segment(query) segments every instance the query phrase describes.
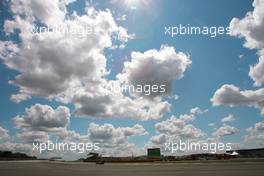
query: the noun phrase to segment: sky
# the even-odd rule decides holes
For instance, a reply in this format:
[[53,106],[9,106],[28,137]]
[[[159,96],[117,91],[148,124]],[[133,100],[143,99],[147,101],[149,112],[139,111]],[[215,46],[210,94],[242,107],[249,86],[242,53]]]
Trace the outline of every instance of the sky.
[[[231,1],[203,0],[199,1],[191,0],[126,0],[122,1],[52,0],[43,1],[31,0],[5,0],[0,2],[0,129],[0,149],[23,152],[41,157],[62,156],[69,159],[81,157],[87,153],[52,151],[40,154],[32,149],[33,141],[44,142],[48,140],[59,142],[79,142],[100,143],[100,154],[115,156],[134,155],[144,155],[149,147],[164,147],[165,142],[176,142],[180,140],[189,140],[199,142],[218,142],[231,143],[234,148],[254,148],[263,147],[264,131],[264,37],[264,1],[260,0]],[[105,88],[113,83],[120,85],[166,85],[166,92],[145,94],[141,92],[133,93],[118,92]],[[180,26],[192,26],[204,28],[221,27],[229,30],[213,37],[209,34],[171,34]],[[91,27],[94,32],[80,36],[63,32],[44,32],[31,30],[49,26],[57,26],[77,28]],[[165,31],[170,27],[170,34]]]

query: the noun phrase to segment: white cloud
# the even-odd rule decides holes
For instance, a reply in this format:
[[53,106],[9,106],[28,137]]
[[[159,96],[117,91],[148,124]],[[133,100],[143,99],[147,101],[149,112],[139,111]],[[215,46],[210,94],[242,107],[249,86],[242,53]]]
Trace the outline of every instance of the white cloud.
[[242,91],[237,87],[233,85],[225,84],[220,88],[216,91],[211,99],[211,101],[215,107],[216,106],[223,105],[231,107],[240,106],[247,106],[256,108],[260,109],[262,115],[264,115],[264,89],[250,90],[246,90]]
[[26,128],[28,127],[33,128],[42,129],[42,127],[51,128],[58,128],[67,126],[69,122],[70,115],[70,111],[67,107],[61,106],[59,106],[56,110],[51,107],[47,105],[36,104],[27,109],[26,107],[26,115],[24,116],[19,116],[15,117],[14,122],[15,120],[16,127],[21,128]]
[[138,124],[137,124],[132,127],[119,127],[115,128],[112,124],[104,124],[100,126],[100,125],[94,123],[90,123],[88,130],[88,134],[90,139],[94,141],[99,141],[107,144],[104,145],[109,145],[109,143],[114,144],[119,144],[125,142],[126,142],[127,137],[135,136],[139,136],[148,134],[144,128],[144,127]]
[[238,57],[241,59],[245,58],[244,57],[243,53],[242,55],[241,53]]
[[27,109],[26,107],[26,111],[25,115],[17,116],[13,119],[16,127],[17,128],[23,131],[33,131],[52,132],[59,132],[65,130],[70,121],[70,111],[67,107],[61,106],[59,106],[56,110],[51,107],[47,105],[36,104]]
[[158,145],[164,145],[164,144],[166,141],[166,135],[164,134],[157,134],[159,135],[152,136],[150,140],[151,143],[155,145],[155,144]]
[[148,133],[144,128],[142,125],[137,124],[132,127],[123,127],[122,130],[125,136],[130,136],[143,135],[147,135]]
[[171,116],[170,118],[166,120],[155,124],[155,127],[158,132],[168,134],[173,134],[180,133],[181,129],[183,128],[186,123],[185,121],[179,118],[174,117],[176,116]]
[[[250,66],[250,70],[249,75],[254,81],[254,86],[261,86],[264,81],[264,71],[263,73],[264,67],[264,58],[263,54],[264,42],[263,34],[264,30],[264,15],[263,11],[264,7],[264,2],[260,0],[254,0],[253,4],[254,8],[253,12],[248,12],[243,19],[233,18],[230,23],[231,35],[236,36],[241,38],[243,37],[245,38],[245,42],[244,46],[251,49],[258,49],[259,58],[259,62],[254,66]],[[226,84],[217,90],[211,100],[214,106],[223,105],[232,107],[237,106],[245,106],[254,107],[260,109],[262,115],[264,115],[264,89],[252,90],[248,90],[242,91],[237,87],[233,85],[228,85]]]
[[[189,56],[184,53],[180,52],[176,52],[174,47],[163,45],[159,51],[154,49],[147,51],[143,53],[139,52],[132,52],[131,57],[131,61],[124,62],[124,68],[122,73],[118,74],[117,77],[121,83],[131,85],[129,84],[136,85],[159,85],[157,86],[166,85],[166,90],[165,94],[171,93],[172,86],[174,81],[179,79],[183,77],[186,70],[191,64],[192,62],[189,57]],[[158,93],[151,92],[151,97],[160,96],[165,93],[157,92]],[[145,96],[142,92],[141,96]]]
[[95,123],[90,123],[88,130],[88,136],[91,141],[100,143],[100,152],[106,155],[122,156],[126,156],[133,153],[134,154],[143,154],[142,149],[141,149],[137,146],[134,144],[129,142],[128,139],[133,136],[138,136],[147,135],[148,133],[144,128],[143,126],[137,124],[131,127],[115,127],[111,124],[107,124],[99,125]]
[[[17,86],[19,90],[17,94],[11,96],[10,99],[17,103],[31,98],[35,96],[66,103],[74,104],[76,114],[82,116],[109,117],[129,117],[142,120],[159,119],[170,110],[171,105],[163,99],[161,94],[154,95],[149,99],[145,97],[126,95],[108,90],[106,86],[111,82],[124,83],[152,83],[165,84],[169,90],[165,93],[171,93],[171,87],[175,81],[182,78],[186,70],[191,64],[190,56],[181,52],[176,52],[174,47],[162,45],[160,50],[151,49],[145,52],[132,52],[130,62],[126,62],[122,73],[117,76],[117,80],[107,80],[108,72],[106,65],[107,59],[104,53],[105,49],[113,47],[113,43],[119,43],[122,48],[128,40],[133,38],[126,29],[118,25],[109,10],[96,10],[92,7],[87,7],[85,14],[80,15],[76,13],[68,14],[66,7],[69,2],[57,0],[38,1],[30,0],[12,0],[11,5],[12,19],[4,21],[4,31],[6,35],[18,34],[19,41],[0,41],[0,56],[6,66],[18,73],[9,83]],[[64,106],[53,108],[47,105],[35,104],[28,108],[22,115],[18,115],[13,119],[15,126],[18,130],[18,134],[14,135],[15,143],[4,143],[1,147],[19,151],[32,152],[32,146],[27,143],[37,140],[46,141],[54,136],[66,141],[104,141],[103,152],[112,154],[143,153],[134,143],[127,142],[130,137],[149,134],[139,123],[131,127],[115,127],[110,124],[99,125],[94,123],[89,124],[88,133],[84,135],[67,129],[70,122],[70,109]],[[65,28],[69,26],[78,28],[88,26],[92,27],[96,33],[89,35],[76,36],[65,33],[55,33],[49,32],[31,33],[37,22],[46,25],[60,25]],[[194,115],[205,113],[197,107],[192,109],[190,115],[186,114],[179,117],[179,123],[185,124],[180,127],[180,133],[174,135],[186,138],[195,138],[205,135],[201,130],[187,123],[195,119]],[[7,130],[0,128],[1,138],[7,134]],[[165,137],[155,137],[152,142],[162,141]],[[173,120],[175,124],[177,124],[177,120]]]
[[238,132],[238,129],[232,126],[225,124],[224,125],[217,129],[213,134],[214,136],[219,137],[227,136],[232,135]]
[[264,49],[263,49],[258,53],[260,53],[259,62],[255,65],[254,66],[250,66],[249,76],[255,81],[255,86],[261,86],[264,81]]
[[123,15],[118,15],[116,19],[118,20],[116,21],[126,21],[127,17],[127,15],[125,14],[121,14]]
[[159,122],[155,124],[155,127],[157,134],[151,137],[147,143],[145,144],[145,148],[154,147],[160,147],[163,153],[167,153],[169,155],[173,154],[172,153],[168,153],[170,151],[165,151],[165,143],[174,143],[180,141],[178,140],[185,141],[198,141],[203,139],[208,136],[205,132],[191,124],[195,119],[197,114],[198,115],[202,112],[204,113],[208,111],[206,111],[196,107],[191,109],[189,114],[183,114],[178,117],[172,116],[166,120]]
[[253,4],[254,8],[253,12],[248,12],[244,18],[243,19],[233,18],[231,22],[230,23],[231,35],[240,37],[244,37],[246,39],[245,43],[245,47],[253,49],[254,48],[263,48],[264,46],[264,38],[262,34],[263,34],[264,30],[264,15],[263,11],[264,7],[264,4],[262,0],[254,0]]
[[66,5],[63,1],[57,0],[35,1],[37,0],[12,0],[11,9],[13,13],[21,15],[25,15],[28,17],[35,17],[43,23],[48,24],[55,24],[62,23],[65,17],[66,12],[65,5]]
[[236,120],[236,118],[233,114],[229,114],[229,115],[221,119],[221,122],[226,123],[228,122],[232,122]]
[[3,128],[3,127],[0,126],[0,140],[5,140],[9,138],[8,130]]
[[191,109],[190,112],[190,113],[195,115],[207,113],[208,111],[206,108],[205,110],[198,108],[200,107],[195,107]]
[[120,4],[128,8],[131,8],[131,10],[135,9],[138,5],[143,6],[148,6],[150,4],[151,0],[125,0],[121,1],[115,0],[110,0],[110,3],[115,4]]
[[[170,110],[171,105],[166,101],[162,101],[162,98],[157,97],[152,100],[144,99],[140,97],[138,98],[134,98],[124,95],[120,92],[111,91],[106,89],[101,89],[103,88],[99,87],[92,93],[88,93],[87,91],[83,91],[79,90],[73,98],[73,102],[75,103],[77,115],[82,116],[110,117],[128,117],[141,120],[159,119],[166,113]],[[94,86],[90,85],[89,89]]]
[[178,118],[174,116],[172,116],[168,119],[164,121],[156,123],[155,126],[156,129],[158,133],[167,135],[167,138],[176,139],[194,139],[206,136],[206,134],[201,130],[197,128],[191,124],[187,124],[190,122],[194,120],[196,118],[192,115],[183,114]]
[[100,148],[99,152],[104,155],[125,156],[131,153],[135,155],[142,155],[145,151],[133,143],[129,142],[130,137],[139,137],[137,136],[149,135],[142,125],[136,124],[131,127],[115,127],[111,124],[105,124],[101,125],[94,123],[89,123],[87,134],[81,135],[80,133],[66,129],[69,121],[67,111],[65,108],[66,113],[63,112],[63,106],[53,110],[50,106],[37,104],[26,109],[26,114],[22,116],[17,116],[14,120],[14,122],[19,131],[10,142],[5,142],[0,145],[0,149],[4,149],[8,147],[13,151],[20,151],[43,158],[48,158],[54,156],[61,156],[68,159],[74,159],[80,157],[86,157],[70,151],[51,151],[41,154],[32,150],[32,141],[46,142],[48,140],[56,140],[56,142],[60,142],[69,143],[73,142],[77,143],[88,142],[99,143]]
[[12,94],[10,98],[13,102],[17,103],[21,103],[19,102],[24,101],[31,98],[29,95],[25,94],[13,94],[13,96]]
[[[81,16],[77,16],[73,15],[71,19],[65,19],[61,25],[62,27],[66,28],[69,26],[76,28],[90,26],[99,34],[87,35],[79,37],[65,33],[51,33],[45,32],[41,34],[30,33],[34,26],[33,22],[18,16],[17,17],[22,25],[17,25],[18,21],[5,21],[5,25],[6,31],[12,32],[14,28],[21,30],[20,37],[22,41],[20,48],[5,55],[4,60],[6,65],[10,68],[16,70],[20,73],[11,83],[16,85],[21,89],[19,94],[26,95],[31,95],[52,98],[65,98],[70,99],[69,94],[79,88],[82,84],[95,82],[100,83],[103,76],[107,73],[106,68],[106,59],[102,51],[112,45],[111,40],[113,34],[118,32],[121,30],[123,36],[128,35],[122,27],[117,26],[110,11],[100,11],[98,12],[94,10],[92,14],[85,14]],[[6,50],[14,44],[5,42],[4,41]],[[13,27],[10,23],[14,23]]]
[[67,5],[71,3],[73,3],[77,1],[75,0],[64,0],[64,1],[66,4]]
[[247,143],[251,143],[251,147],[252,146],[252,142],[253,143],[259,147],[259,146],[263,146],[264,144],[264,122],[262,121],[263,122],[258,122],[252,127],[250,127],[246,129],[247,133],[245,136],[245,142]]
[[[127,29],[117,25],[110,10],[98,11],[91,6],[87,6],[85,14],[79,15],[75,13],[71,14],[67,14],[65,7],[65,3],[59,3],[59,1],[49,1],[37,2],[21,0],[11,2],[11,10],[14,15],[14,20],[5,20],[4,29],[6,36],[19,30],[19,36],[21,43],[15,43],[11,41],[0,41],[0,55],[7,67],[17,71],[18,73],[15,79],[8,82],[19,88],[19,92],[9,98],[17,103],[35,96],[58,101],[65,103],[73,103],[75,106],[75,113],[80,116],[111,117],[129,117],[143,120],[154,119],[159,119],[170,110],[170,105],[167,101],[163,101],[161,97],[157,97],[151,100],[128,96],[120,92],[114,92],[107,89],[107,85],[111,82],[116,82],[120,83],[119,80],[107,80],[106,77],[109,72],[106,67],[107,59],[104,54],[104,50],[113,46],[113,41],[122,45],[134,36],[128,34]],[[169,80],[170,84],[175,80],[180,78],[188,65],[191,63],[187,55],[183,53],[176,53],[173,47],[163,46],[160,51],[150,50],[143,54],[151,54],[155,55],[154,63],[157,67],[160,62],[163,76],[159,80],[164,76],[170,76]],[[64,28],[70,27],[80,28],[91,27],[96,33],[89,35],[78,36],[65,33],[66,32],[56,33],[49,32],[35,33],[31,32],[36,21],[39,20],[46,25],[51,24],[58,24]],[[49,14],[42,7],[51,6]],[[138,57],[141,53],[133,52],[133,56]],[[175,70],[172,75],[170,69]],[[58,13],[58,18],[53,16]],[[167,70],[166,67],[172,67]]]
[[208,126],[210,127],[214,127],[215,125],[215,123],[209,123]]
[[259,131],[260,131],[264,130],[264,122],[259,122],[255,124],[255,129]]
[[25,143],[42,142],[45,142],[50,139],[49,138],[48,133],[41,131],[23,131],[22,133],[18,133],[16,136],[16,138],[20,141],[18,142]]
[[254,9],[252,12],[248,12],[244,18],[243,19],[233,18],[231,22],[230,23],[231,35],[236,36],[241,38],[243,37],[245,38],[245,42],[244,46],[251,49],[258,49],[259,51],[259,61],[256,65],[252,66],[250,66],[250,70],[249,75],[255,82],[254,86],[261,86],[264,81],[264,63],[263,59],[264,55],[263,56],[264,43],[264,39],[263,35],[264,31],[264,15],[263,11],[264,7],[264,2],[261,0],[254,0],[253,5]]

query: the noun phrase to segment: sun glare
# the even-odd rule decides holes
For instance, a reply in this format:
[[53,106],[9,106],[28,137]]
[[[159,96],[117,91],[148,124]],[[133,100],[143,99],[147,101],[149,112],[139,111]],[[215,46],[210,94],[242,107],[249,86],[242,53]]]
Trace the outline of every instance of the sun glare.
[[124,0],[124,5],[132,9],[137,9],[138,7],[139,6],[144,5],[148,5],[150,0]]

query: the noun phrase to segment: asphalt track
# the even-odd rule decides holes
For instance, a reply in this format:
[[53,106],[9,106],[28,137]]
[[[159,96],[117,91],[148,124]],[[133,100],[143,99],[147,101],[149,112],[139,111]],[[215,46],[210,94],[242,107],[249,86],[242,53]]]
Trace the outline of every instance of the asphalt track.
[[111,164],[97,165],[93,163],[62,162],[34,161],[30,162],[28,161],[26,162],[23,161],[19,162],[0,162],[0,175],[3,176],[153,176],[213,176],[264,176],[264,162],[210,162],[178,163],[160,164],[150,163],[116,164]]

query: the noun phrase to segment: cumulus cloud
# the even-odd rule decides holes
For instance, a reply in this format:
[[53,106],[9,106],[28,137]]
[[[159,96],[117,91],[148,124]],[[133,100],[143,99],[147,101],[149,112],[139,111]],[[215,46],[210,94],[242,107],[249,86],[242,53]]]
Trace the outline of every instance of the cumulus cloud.
[[264,7],[264,2],[261,0],[254,0],[253,5],[254,9],[252,12],[248,12],[244,18],[243,19],[233,18],[230,24],[231,35],[236,36],[241,38],[245,38],[245,42],[244,46],[251,49],[258,49],[260,57],[259,56],[259,61],[256,65],[252,66],[250,66],[250,70],[249,75],[255,82],[255,86],[261,86],[264,81],[263,71],[264,69],[263,57],[264,57],[263,53],[264,45],[264,39],[263,35],[264,31],[264,15],[263,11]]
[[168,119],[164,121],[156,123],[155,126],[156,129],[158,133],[163,134],[170,136],[173,136],[173,138],[178,139],[193,139],[203,137],[207,135],[201,130],[190,124],[189,123],[195,120],[196,116],[197,115],[202,114],[207,112],[207,110],[203,110],[198,107],[197,107],[190,109],[190,114],[183,114],[178,117],[178,118],[175,116],[174,115],[172,116]]
[[[162,45],[159,51],[154,49],[143,52],[145,53],[137,52],[131,52],[131,61],[124,62],[124,67],[122,73],[116,76],[122,83],[130,85],[130,84],[135,85],[158,85],[158,87],[165,84],[165,89],[167,94],[171,92],[173,82],[183,77],[186,70],[192,62],[189,57],[189,56],[184,53],[180,52],[176,52],[174,47],[169,46],[165,45]],[[159,96],[165,93],[157,92],[151,92],[151,97]],[[139,94],[142,96],[145,94]]]
[[[190,109],[190,114],[183,114],[178,117],[172,116],[168,119],[155,124],[155,127],[157,134],[151,137],[149,141],[145,145],[145,147],[159,147],[163,150],[165,149],[165,143],[170,144],[168,143],[173,143],[181,141],[190,141],[200,143],[215,143],[221,141],[222,137],[234,134],[238,132],[238,128],[225,124],[224,124],[213,132],[210,136],[201,129],[197,128],[192,122],[196,119],[196,115],[207,112],[207,110],[202,110],[197,107]],[[210,123],[209,126],[214,127],[216,123]],[[231,121],[229,116],[228,121]],[[169,151],[162,151],[165,152]]]
[[48,133],[41,131],[23,131],[22,133],[18,133],[16,136],[16,138],[20,141],[18,142],[25,143],[42,142],[45,142],[49,140],[49,136]]
[[29,95],[25,94],[13,94],[12,96],[11,94],[10,100],[11,100],[16,103],[21,103],[19,102],[24,101],[31,98]]
[[[75,158],[79,155],[68,151],[57,151],[47,152],[46,156],[37,152],[32,150],[32,143],[37,141],[40,142],[47,142],[47,140],[52,140],[56,139],[56,142],[62,142],[66,143],[77,142],[75,143],[88,142],[99,143],[100,150],[99,152],[106,155],[123,156],[127,156],[127,152],[138,154],[143,154],[144,150],[129,141],[129,138],[138,136],[149,135],[142,125],[136,124],[130,127],[115,127],[111,124],[105,124],[101,125],[94,123],[89,124],[87,133],[82,135],[78,132],[67,129],[70,121],[70,114],[68,108],[60,106],[55,109],[46,105],[35,104],[29,108],[26,108],[25,114],[14,118],[15,127],[20,131],[13,137],[14,141],[7,142],[0,144],[0,148],[5,148],[9,145],[12,149],[19,151],[24,147],[24,152],[45,158],[55,156],[61,156],[65,158]],[[7,131],[0,127],[1,138],[7,135]],[[84,157],[83,155],[78,157]]]
[[76,151],[76,153],[69,151],[61,151],[57,150],[51,151],[46,151],[42,153],[36,150],[33,150],[33,143],[38,142],[42,142],[44,143],[48,141],[68,143],[73,142],[79,143],[82,142],[89,142],[88,134],[82,135],[74,131],[68,130],[67,128],[70,122],[70,113],[69,109],[63,106],[60,106],[55,109],[47,105],[36,104],[26,109],[24,115],[19,115],[13,118],[14,125],[17,129],[16,133],[10,137],[8,141],[4,141],[4,142],[0,144],[0,150],[5,150],[24,153],[36,156],[40,158],[48,158],[56,156],[60,156],[66,159],[77,159],[84,156],[80,156]]
[[[118,25],[109,10],[97,10],[88,5],[84,14],[80,15],[75,13],[71,14],[68,13],[64,3],[59,0],[40,2],[20,0],[11,2],[11,10],[13,13],[13,19],[4,21],[4,31],[7,36],[17,32],[20,39],[20,44],[13,41],[0,41],[0,56],[3,60],[5,65],[9,68],[17,71],[18,73],[14,80],[10,80],[9,83],[19,87],[19,91],[16,95],[11,95],[10,99],[17,103],[26,100],[35,96],[66,103],[73,103],[75,107],[75,113],[80,116],[113,117],[127,117],[145,120],[152,119],[159,119],[170,110],[170,104],[159,96],[150,100],[128,96],[122,92],[115,92],[107,89],[110,83],[115,82],[121,85],[125,80],[138,79],[143,83],[144,81],[153,83],[157,78],[158,84],[164,83],[171,86],[172,81],[182,78],[185,70],[191,63],[189,56],[180,52],[176,53],[174,47],[162,46],[160,51],[154,50],[150,50],[144,53],[132,52],[132,62],[125,64],[123,73],[121,73],[117,80],[108,80],[107,76],[109,72],[106,66],[107,59],[104,54],[104,50],[113,47],[113,43],[122,45],[134,36],[129,34],[126,29]],[[55,24],[64,29],[73,28],[86,28],[87,26],[92,28],[92,34],[78,36],[62,32],[56,32],[42,31],[32,32],[32,29],[40,26],[35,26],[36,22],[40,22],[46,25],[50,25],[51,29],[55,29]],[[143,73],[142,69],[146,64],[143,57],[147,57],[145,60],[149,62],[149,68],[148,73]],[[135,71],[141,71],[143,77],[135,77]],[[51,6],[50,12],[45,11],[45,6]],[[155,68],[160,70],[155,72]],[[153,73],[153,77],[149,74]]]
[[56,131],[62,128],[64,128],[69,124],[70,120],[70,111],[67,107],[61,106],[59,106],[56,110],[51,107],[47,105],[36,104],[27,109],[26,107],[26,110],[25,115],[19,116],[19,115],[14,118],[14,123],[16,127],[17,128],[25,131],[44,131],[49,132]]
[[115,127],[111,124],[105,124],[101,125],[94,123],[90,123],[89,127],[88,128],[88,136],[91,141],[100,143],[100,148],[101,152],[106,154],[108,155],[123,156],[127,156],[128,152],[131,153],[138,154],[142,154],[142,149],[141,149],[137,146],[134,144],[129,142],[128,140],[130,137],[137,136],[147,135],[148,133],[144,128],[144,127],[138,124],[135,125],[131,127]]
[[[54,33],[45,31],[41,33],[31,33],[34,26],[33,21],[29,21],[28,18],[24,19],[18,15],[14,16],[20,20],[9,21],[5,21],[5,30],[7,34],[14,31],[14,29],[18,29],[21,31],[19,35],[22,41],[20,48],[15,51],[10,52],[3,58],[7,66],[12,69],[17,70],[20,74],[16,76],[16,79],[9,82],[16,85],[21,89],[19,94],[26,95],[31,95],[51,98],[62,97],[66,94],[73,91],[86,82],[100,82],[102,77],[106,74],[106,59],[102,52],[106,48],[112,45],[111,38],[114,33],[118,33],[122,27],[117,26],[110,11],[99,11],[91,10],[89,14],[85,14],[81,16],[73,15],[71,19],[64,19],[60,25],[65,29],[70,26],[73,28],[84,28],[88,25],[98,33],[91,35],[86,35],[79,37],[62,32]],[[16,44],[5,42],[6,49]],[[49,7],[52,3],[44,1]],[[35,16],[33,12],[33,16],[27,15],[34,19]],[[57,16],[52,16],[52,18],[57,18]],[[125,33],[123,28],[122,33]],[[33,9],[35,6],[29,8]],[[43,22],[47,24],[45,20]]]
[[104,89],[102,90],[100,86],[92,93],[88,93],[87,91],[83,91],[79,90],[79,92],[74,96],[73,100],[75,104],[76,108],[76,114],[80,116],[85,116],[108,117],[128,117],[141,120],[159,119],[166,113],[170,111],[171,105],[166,101],[162,101],[162,98],[158,97],[150,101],[150,100],[139,97],[140,98],[134,98],[127,96],[123,95],[121,92],[117,92]]
[[64,106],[60,106],[55,109],[47,105],[36,104],[26,109],[24,115],[18,115],[15,117],[13,119],[14,124],[17,129],[20,130],[20,133],[16,135],[17,140],[23,143],[27,143],[33,141],[47,141],[52,134],[62,140],[67,138],[70,132],[66,130],[70,122],[70,110]]
[[264,15],[263,11],[264,7],[264,4],[262,0],[254,0],[253,5],[254,9],[252,12],[248,12],[246,15],[243,19],[233,18],[231,22],[230,21],[231,35],[232,35],[240,37],[244,37],[246,39],[245,43],[245,47],[252,48],[263,48],[264,46],[263,30],[264,30]]
[[221,122],[226,123],[228,122],[232,122],[236,120],[236,118],[233,114],[229,114],[229,115],[221,119]]
[[[129,117],[142,120],[157,119],[163,117],[165,113],[169,112],[171,105],[163,99],[163,94],[153,94],[148,98],[136,95],[128,95],[110,90],[106,87],[112,82],[119,84],[164,84],[167,88],[166,94],[171,94],[173,82],[182,78],[184,73],[191,64],[190,55],[178,51],[172,46],[162,45],[160,50],[152,49],[145,52],[132,52],[130,61],[125,63],[123,71],[113,80],[108,80],[107,59],[105,55],[105,49],[112,49],[117,42],[122,48],[128,40],[133,38],[124,27],[118,26],[110,10],[97,10],[88,5],[84,14],[80,15],[76,13],[68,14],[66,6],[73,1],[49,0],[45,1],[25,0],[12,0],[9,7],[13,17],[4,22],[3,31],[10,41],[0,41],[0,57],[8,68],[16,71],[17,75],[8,82],[18,87],[18,94],[11,95],[10,99],[17,103],[35,97],[39,97],[66,103],[72,103],[75,108],[74,112],[80,116],[109,117]],[[139,153],[143,151],[134,144],[127,141],[131,136],[139,136],[148,134],[144,127],[138,124],[131,127],[115,127],[110,124],[99,125],[94,123],[89,124],[88,133],[84,135],[67,129],[70,122],[70,109],[64,106],[53,108],[47,105],[35,104],[25,110],[25,113],[15,116],[13,120],[18,132],[14,137],[20,143],[6,143],[0,147],[13,149],[19,151],[28,151],[33,147],[27,144],[37,140],[44,141],[51,139],[52,135],[59,137],[59,140],[72,141],[100,141],[105,142],[103,149],[106,153],[117,154],[130,152]],[[205,113],[197,107],[191,110],[191,114],[182,115],[178,118],[186,125],[180,127],[182,131],[178,135],[184,137],[198,137],[202,135],[201,131],[190,124],[185,123],[195,120],[195,115]],[[53,30],[58,25],[63,28],[80,28],[91,27],[94,32],[90,35],[77,35],[61,32],[38,31],[37,28],[49,25]],[[1,137],[8,135],[7,130],[0,128]],[[17,35],[19,40],[12,41],[12,35]],[[152,139],[157,142],[165,139],[163,137]]]
[[225,124],[224,125],[217,129],[213,134],[214,136],[218,137],[222,137],[232,135],[238,132],[238,129],[232,126]]
[[9,138],[8,130],[0,126],[0,140],[5,140]]
[[24,15],[32,17],[33,16],[37,18],[40,22],[47,24],[52,24],[61,23],[65,17],[65,11],[66,13],[65,5],[66,5],[63,1],[57,0],[38,1],[34,0],[12,0],[11,8],[12,12],[21,15],[25,14]]
[[118,144],[126,142],[127,137],[135,136],[139,136],[148,134],[144,128],[144,127],[138,124],[137,124],[132,127],[119,127],[115,128],[112,124],[104,124],[100,126],[100,125],[94,123],[90,123],[88,130],[88,133],[91,140],[96,141],[100,141],[106,143],[106,145],[108,145],[110,141],[111,144]]
[[206,108],[205,110],[198,108],[200,107],[195,107],[191,109],[190,112],[191,114],[195,115],[207,113],[208,111]]
[[164,134],[157,134],[159,135],[152,136],[150,140],[151,143],[155,145],[164,145],[164,144],[166,141],[166,135]]
[[162,138],[162,139],[166,138],[166,140],[176,140],[180,139],[184,140],[189,139],[195,139],[200,138],[206,136],[206,133],[205,133],[200,129],[197,128],[193,125],[189,123],[195,120],[195,116],[192,114],[183,114],[178,117],[172,116],[169,119],[156,123],[155,126],[156,131],[160,134],[164,134],[165,136],[166,137],[162,137],[162,135],[158,135],[158,136],[152,138],[153,141],[160,141],[157,139]]
[[[194,126],[192,123],[196,118],[196,114],[197,115],[207,112],[207,110],[203,110],[197,107],[190,109],[190,114],[185,114],[179,115],[179,117],[174,116],[174,115],[167,119],[160,122],[157,122],[155,125],[156,132],[157,134],[151,137],[147,143],[145,144],[145,148],[154,147],[160,147],[164,154],[168,152],[169,151],[165,151],[165,143],[172,143],[180,141],[178,140],[185,141],[199,141],[207,137],[207,134],[202,130]],[[169,154],[171,155],[171,153],[167,153]]]
[[262,115],[264,115],[264,89],[250,90],[246,90],[242,91],[237,87],[233,85],[226,84],[224,85],[216,91],[211,99],[211,101],[213,104],[213,106],[216,106],[223,105],[231,107],[238,106],[247,106],[256,108],[260,109]]
[[[106,117],[113,116],[125,116],[142,119],[142,120],[155,119],[161,118],[164,114],[170,110],[170,104],[166,101],[162,101],[162,93],[159,92],[145,96],[143,92],[138,95],[129,92],[131,96],[126,96],[122,93],[114,91],[103,89],[100,87],[93,88],[97,92],[88,93],[87,89],[91,89],[91,86],[96,87],[92,85],[82,92],[80,89],[73,99],[77,107],[76,112],[80,115],[89,115]],[[143,53],[137,52],[132,52],[131,57],[132,58],[131,62],[125,62],[123,72],[117,75],[117,80],[108,81],[104,86],[105,88],[111,84],[117,85],[120,87],[123,85],[133,85],[135,86],[140,85],[144,86],[146,85],[155,86],[166,85],[169,90],[174,81],[183,77],[183,73],[191,63],[189,56],[183,53],[177,53],[173,47],[166,46],[162,46],[160,51],[154,50],[150,50]],[[92,106],[96,104],[96,107]]]
[[258,63],[253,66],[250,66],[249,76],[255,81],[255,86],[261,86],[264,81],[264,75],[263,77],[264,73],[264,49],[263,49],[258,53],[260,54],[259,61]]
[[[182,125],[177,123],[180,123],[176,120],[178,119],[171,118],[171,119],[164,121],[155,125],[156,130],[160,133],[162,133],[174,136],[176,140],[177,139],[192,139],[201,137],[205,136],[205,133],[201,130],[195,127],[191,124]],[[177,124],[179,125],[176,125]]]
[[259,147],[259,145],[263,146],[264,142],[263,143],[264,139],[264,121],[260,121],[262,122],[258,122],[252,127],[250,127],[246,129],[247,133],[245,137],[245,142],[249,142],[253,143],[252,142],[256,143],[256,145],[258,145]]

